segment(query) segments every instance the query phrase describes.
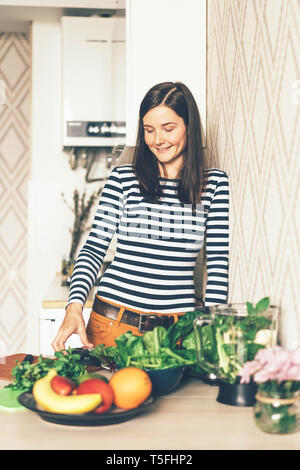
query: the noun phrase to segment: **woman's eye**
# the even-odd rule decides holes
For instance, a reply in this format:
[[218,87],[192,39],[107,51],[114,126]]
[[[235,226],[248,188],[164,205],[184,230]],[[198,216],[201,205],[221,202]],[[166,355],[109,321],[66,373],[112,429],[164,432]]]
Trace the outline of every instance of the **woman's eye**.
[[172,128],[170,129],[165,129],[166,132],[171,132],[175,129]]
[[144,131],[148,133],[152,133],[154,131],[149,129],[144,129]]

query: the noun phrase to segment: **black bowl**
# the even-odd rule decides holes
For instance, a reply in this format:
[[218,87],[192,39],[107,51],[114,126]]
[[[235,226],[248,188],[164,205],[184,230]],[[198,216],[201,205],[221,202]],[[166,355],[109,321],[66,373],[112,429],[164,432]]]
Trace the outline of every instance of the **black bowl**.
[[152,395],[156,396],[160,395],[164,395],[174,391],[181,381],[183,377],[183,367],[177,367],[165,369],[145,369],[151,380],[152,384]]

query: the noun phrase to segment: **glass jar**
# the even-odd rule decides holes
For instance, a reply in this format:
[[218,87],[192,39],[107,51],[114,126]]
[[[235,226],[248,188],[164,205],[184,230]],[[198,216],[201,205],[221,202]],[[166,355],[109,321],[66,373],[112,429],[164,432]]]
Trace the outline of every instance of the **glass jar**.
[[256,396],[256,402],[253,408],[254,418],[256,424],[263,432],[278,434],[286,434],[295,432],[300,430],[300,391],[296,391],[288,396],[283,393],[278,393],[272,392],[272,395],[258,389]]
[[194,330],[197,362],[200,367],[207,371],[216,375],[218,379],[223,380],[229,383],[236,383],[238,372],[245,362],[254,360],[256,353],[262,348],[266,348],[276,346],[277,342],[279,307],[275,306],[269,306],[264,312],[249,315],[245,304],[234,304],[210,306],[209,313],[201,314],[194,319]]

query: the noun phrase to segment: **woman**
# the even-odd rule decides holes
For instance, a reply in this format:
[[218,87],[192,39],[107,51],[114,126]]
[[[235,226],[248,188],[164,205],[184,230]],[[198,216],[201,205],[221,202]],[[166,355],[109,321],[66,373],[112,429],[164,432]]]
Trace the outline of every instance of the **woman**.
[[[90,234],[80,252],[73,272],[65,318],[52,345],[55,351],[64,349],[67,338],[74,333],[79,334],[84,347],[90,348],[100,343],[106,346],[115,345],[114,338],[127,331],[142,334],[158,325],[169,326],[187,311],[195,308],[194,271],[197,256],[204,242],[206,246],[207,266],[207,280],[205,296],[205,306],[227,302],[229,229],[228,218],[229,195],[227,174],[217,169],[206,169],[201,134],[201,124],[197,105],[189,89],[180,82],[165,82],[152,87],[147,93],[140,106],[139,123],[136,147],[132,165],[122,165],[113,169],[103,190]],[[82,314],[83,306],[92,287],[95,282],[108,246],[115,232],[118,239],[115,258],[101,280],[86,330]]]

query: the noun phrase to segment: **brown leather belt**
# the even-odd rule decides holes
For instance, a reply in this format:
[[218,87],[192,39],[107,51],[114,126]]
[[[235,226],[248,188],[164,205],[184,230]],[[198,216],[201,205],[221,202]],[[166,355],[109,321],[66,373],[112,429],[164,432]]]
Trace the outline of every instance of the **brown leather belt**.
[[[178,315],[158,314],[151,314],[137,313],[129,309],[125,309],[121,318],[120,322],[136,327],[137,327],[139,332],[142,333],[153,330],[154,327],[159,326],[163,326],[166,328],[170,327],[174,322]],[[93,310],[97,313],[112,320],[116,320],[120,311],[121,307],[119,307],[104,301],[95,295],[95,298],[93,306]]]

